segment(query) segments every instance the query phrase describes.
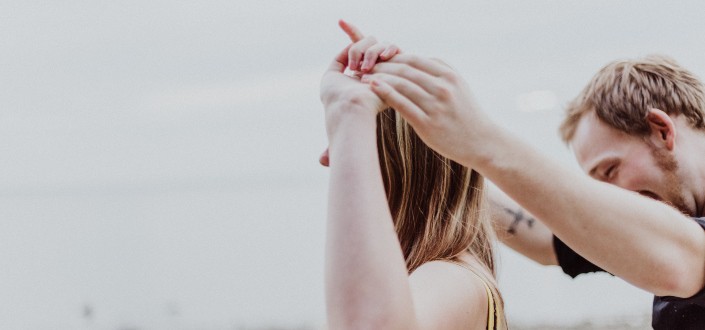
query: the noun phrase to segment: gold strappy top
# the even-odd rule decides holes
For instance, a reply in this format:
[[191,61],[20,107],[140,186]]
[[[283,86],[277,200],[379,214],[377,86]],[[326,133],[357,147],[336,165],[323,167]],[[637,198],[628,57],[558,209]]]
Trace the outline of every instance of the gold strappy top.
[[479,274],[468,265],[464,263],[452,260],[444,260],[446,261],[455,264],[464,268],[468,270],[479,279],[480,279],[484,286],[487,294],[488,300],[488,306],[487,329],[490,330],[497,330],[498,322],[497,308],[495,298],[489,285],[485,278]]

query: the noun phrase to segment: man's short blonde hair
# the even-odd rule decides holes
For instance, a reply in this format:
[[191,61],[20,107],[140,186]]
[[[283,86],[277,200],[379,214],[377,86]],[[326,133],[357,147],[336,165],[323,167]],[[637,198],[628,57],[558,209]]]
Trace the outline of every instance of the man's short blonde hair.
[[573,138],[577,125],[584,114],[593,110],[602,121],[617,129],[633,135],[644,136],[650,133],[650,127],[646,119],[649,108],[657,108],[671,115],[685,115],[691,125],[695,128],[705,130],[705,95],[702,84],[696,76],[668,57],[659,55],[651,55],[642,59],[615,61],[602,68],[576,98],[567,106],[565,119],[560,127],[560,133],[564,143],[569,143]]

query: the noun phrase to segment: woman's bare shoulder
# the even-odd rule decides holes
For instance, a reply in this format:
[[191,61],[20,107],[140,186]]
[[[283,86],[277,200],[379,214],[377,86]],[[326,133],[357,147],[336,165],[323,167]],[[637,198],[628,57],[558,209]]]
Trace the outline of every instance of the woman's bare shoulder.
[[463,328],[477,328],[482,329],[486,327],[488,309],[488,298],[483,281],[476,275],[468,269],[460,265],[447,261],[431,261],[420,266],[410,275],[410,284],[416,313],[420,324],[422,328],[442,328],[446,329]]

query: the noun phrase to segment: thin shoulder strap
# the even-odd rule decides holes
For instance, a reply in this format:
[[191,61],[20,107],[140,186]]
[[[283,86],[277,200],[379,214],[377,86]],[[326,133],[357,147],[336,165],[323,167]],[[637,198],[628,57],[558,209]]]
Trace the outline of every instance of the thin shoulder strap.
[[497,329],[496,310],[496,305],[495,300],[489,285],[485,278],[479,274],[468,265],[464,263],[453,260],[444,260],[446,261],[455,264],[464,268],[470,271],[474,275],[482,282],[486,292],[488,299],[488,306],[487,329],[493,330]]

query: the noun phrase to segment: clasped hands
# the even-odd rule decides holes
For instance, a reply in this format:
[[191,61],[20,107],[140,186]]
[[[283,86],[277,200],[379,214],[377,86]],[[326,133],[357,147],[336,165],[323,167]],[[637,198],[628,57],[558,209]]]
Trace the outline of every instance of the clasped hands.
[[[364,37],[360,31],[349,23],[340,20],[339,25],[353,42],[337,55],[322,78],[321,87],[321,99],[326,109],[327,129],[331,129],[330,121],[338,120],[348,112],[358,112],[367,115],[375,115],[388,107],[395,109],[409,122],[424,142],[444,156],[466,164],[472,157],[472,146],[482,138],[482,132],[491,129],[491,123],[483,112],[477,107],[466,83],[454,70],[441,61],[410,54],[402,54],[396,46],[378,42],[372,37]],[[321,165],[328,166],[327,149],[320,158]],[[346,67],[355,74],[351,76],[344,74]]]

